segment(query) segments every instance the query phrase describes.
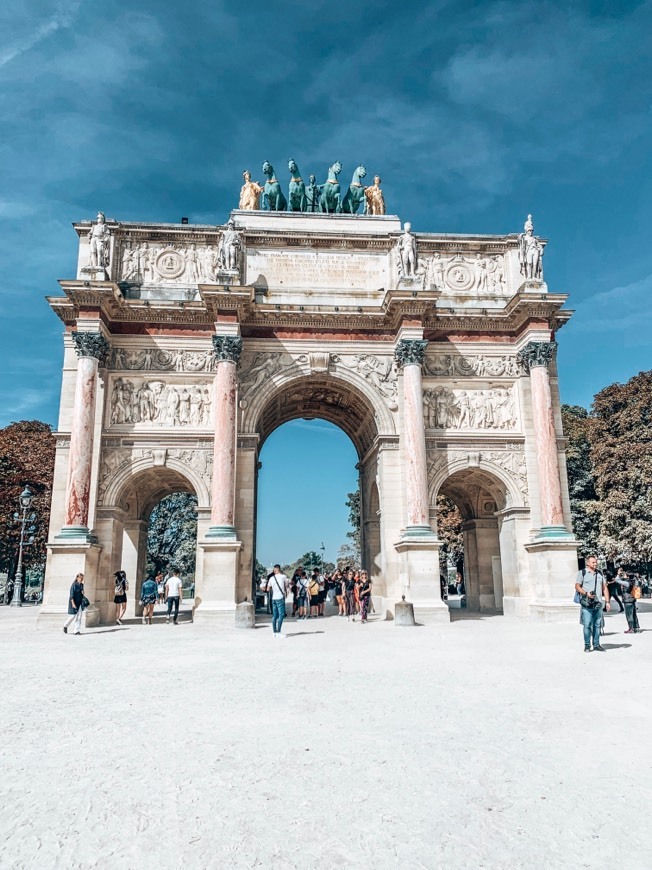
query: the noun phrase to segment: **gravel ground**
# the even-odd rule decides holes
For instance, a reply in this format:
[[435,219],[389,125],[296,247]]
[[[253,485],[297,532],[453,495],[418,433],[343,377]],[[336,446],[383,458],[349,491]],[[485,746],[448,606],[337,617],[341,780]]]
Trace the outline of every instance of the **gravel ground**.
[[624,636],[625,620],[619,613],[608,616],[604,653],[584,654],[580,625],[542,625],[499,617],[459,618],[447,626],[402,628],[380,621],[363,626],[335,617],[302,622],[286,621],[287,639],[275,640],[267,623],[252,630],[216,629],[190,624],[98,628],[77,637],[50,630],[36,631],[36,608],[0,608],[1,725],[5,748],[1,762],[0,868],[185,868],[510,868],[651,868],[652,794],[648,751],[652,650],[652,605],[641,607],[642,634]]

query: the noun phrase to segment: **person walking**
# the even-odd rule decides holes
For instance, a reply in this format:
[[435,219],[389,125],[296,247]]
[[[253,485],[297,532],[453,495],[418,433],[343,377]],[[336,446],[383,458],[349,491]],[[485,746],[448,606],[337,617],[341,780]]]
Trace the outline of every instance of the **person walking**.
[[624,610],[623,603],[619,597],[618,591],[620,586],[616,579],[625,580],[626,578],[625,572],[621,566],[617,571],[615,576],[609,572],[606,572],[607,585],[611,600],[614,600],[618,603],[621,614]]
[[142,621],[143,625],[148,624],[148,619],[151,626],[152,622],[154,609],[158,596],[158,585],[156,581],[153,577],[149,576],[142,585],[141,590],[141,602],[143,606],[143,612]]
[[158,603],[163,604],[165,603],[165,588],[164,577],[163,573],[159,572],[156,576],[157,591],[158,599]]
[[170,616],[174,607],[174,613],[173,622],[176,626],[178,622],[179,606],[182,593],[182,583],[177,570],[173,570],[166,582],[165,588],[165,592],[167,603],[167,610],[166,623],[170,623]]
[[69,592],[68,609],[69,618],[65,623],[63,627],[63,632],[68,633],[69,626],[74,622],[74,634],[77,635],[81,634],[82,619],[84,610],[83,606],[84,596],[84,577],[83,573],[78,573],[75,578]]
[[122,626],[122,619],[126,611],[127,601],[127,592],[129,587],[125,571],[120,570],[114,573],[114,577],[115,583],[114,602],[116,606],[116,623]]
[[315,617],[319,616],[320,593],[319,574],[317,569],[314,569],[309,583],[310,609],[310,616]]
[[345,602],[343,592],[343,580],[341,571],[337,569],[333,576],[335,599],[338,606],[338,615],[342,616],[345,615]]
[[593,641],[593,650],[603,652],[604,648],[600,645],[600,633],[603,602],[606,610],[610,611],[610,596],[604,575],[597,569],[597,556],[591,555],[586,558],[586,568],[578,572],[575,583],[576,599],[581,605],[581,622],[583,627],[584,645],[584,652],[591,652],[591,641]]
[[641,631],[638,619],[637,600],[641,595],[639,582],[633,573],[624,574],[624,571],[622,575],[617,575],[615,579],[618,585],[622,590],[625,614],[627,620],[628,628],[625,632],[626,634],[637,633]]
[[283,621],[286,615],[285,602],[290,586],[290,582],[286,575],[282,572],[280,564],[275,564],[272,573],[268,579],[268,589],[272,603],[272,625],[274,637],[286,637],[281,632]]
[[298,613],[298,619],[307,619],[308,580],[305,570],[302,570],[296,581]]
[[359,588],[358,595],[359,593],[361,621],[362,625],[368,622],[368,614],[372,588],[372,583],[367,571],[361,571],[360,576]]
[[353,569],[347,569],[344,585],[346,603],[347,619],[355,622],[356,604],[355,592],[356,590],[356,583]]

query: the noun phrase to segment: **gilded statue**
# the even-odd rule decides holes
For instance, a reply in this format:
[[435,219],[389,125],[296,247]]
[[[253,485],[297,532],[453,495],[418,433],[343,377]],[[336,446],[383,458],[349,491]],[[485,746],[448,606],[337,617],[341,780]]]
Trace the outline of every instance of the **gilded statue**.
[[244,210],[260,210],[260,196],[263,191],[263,187],[251,179],[251,174],[248,170],[244,170],[243,175],[244,184],[241,189],[239,205],[239,209]]
[[526,279],[542,280],[542,267],[543,247],[538,238],[534,236],[533,229],[532,215],[530,213],[524,225],[524,232],[518,235],[520,270]]
[[367,215],[386,215],[384,196],[380,186],[381,182],[380,176],[376,175],[374,178],[373,186],[366,187],[364,192],[365,198],[365,208],[364,213]]

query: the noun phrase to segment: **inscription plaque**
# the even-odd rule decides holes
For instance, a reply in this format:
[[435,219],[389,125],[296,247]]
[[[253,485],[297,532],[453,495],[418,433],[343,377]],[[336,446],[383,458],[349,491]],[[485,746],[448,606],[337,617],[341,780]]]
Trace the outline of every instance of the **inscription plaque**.
[[388,264],[388,254],[331,253],[312,251],[263,251],[248,249],[247,254],[247,284],[262,282],[268,287],[279,289],[301,288],[306,289],[328,288],[333,289],[377,289],[387,286]]

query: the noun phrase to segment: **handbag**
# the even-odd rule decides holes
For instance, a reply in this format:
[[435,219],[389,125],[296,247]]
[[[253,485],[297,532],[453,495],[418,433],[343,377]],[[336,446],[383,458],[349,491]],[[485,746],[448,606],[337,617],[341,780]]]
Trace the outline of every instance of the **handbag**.
[[581,602],[582,597],[580,593],[576,590],[574,595],[573,602],[576,604],[580,604]]
[[82,596],[81,605],[82,610],[83,610],[87,609],[90,605],[90,601],[89,600],[86,596]]

